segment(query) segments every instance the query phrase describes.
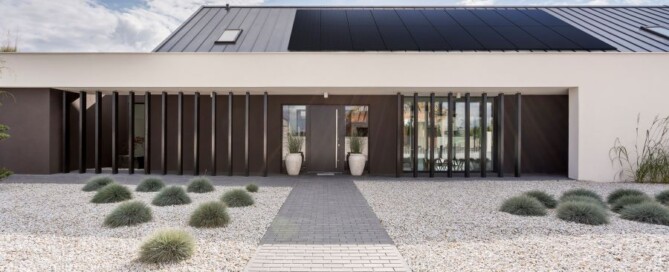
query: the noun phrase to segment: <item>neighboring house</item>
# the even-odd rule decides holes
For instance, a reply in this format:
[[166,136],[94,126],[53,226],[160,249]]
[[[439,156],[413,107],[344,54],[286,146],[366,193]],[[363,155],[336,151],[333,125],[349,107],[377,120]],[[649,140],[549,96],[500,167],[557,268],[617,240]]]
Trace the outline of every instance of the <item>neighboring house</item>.
[[669,116],[669,6],[649,7],[414,7],[202,7],[151,53],[36,53],[0,54],[12,72],[0,79],[0,87],[11,90],[17,101],[0,107],[0,122],[12,127],[13,137],[0,145],[0,163],[19,173],[95,172],[103,168],[124,168],[154,174],[274,175],[283,173],[287,133],[306,139],[304,173],[346,172],[347,141],[354,133],[366,139],[367,174],[377,176],[487,177],[545,174],[595,181],[611,181],[618,169],[609,159],[609,150],[618,136],[628,145],[634,142],[637,114],[647,121],[658,115]]

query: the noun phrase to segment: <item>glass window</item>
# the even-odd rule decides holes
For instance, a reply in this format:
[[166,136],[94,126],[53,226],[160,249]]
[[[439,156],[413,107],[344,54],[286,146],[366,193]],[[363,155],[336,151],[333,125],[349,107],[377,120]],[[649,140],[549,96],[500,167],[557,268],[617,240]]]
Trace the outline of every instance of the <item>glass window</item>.
[[413,131],[413,97],[405,97],[403,104],[403,148],[402,167],[403,171],[411,171],[413,164],[412,158],[413,138],[414,138]]
[[241,29],[226,29],[221,36],[217,41],[217,42],[222,43],[235,43],[240,35],[242,31]]
[[[282,159],[289,153],[288,146],[288,136],[289,134],[294,137],[301,137],[303,141],[301,142],[306,143],[306,106],[302,105],[287,105],[283,106],[282,137]],[[306,144],[302,144],[302,154],[306,157],[305,148]]]
[[448,105],[449,107],[447,98],[443,98],[437,97],[435,100],[435,171],[448,171]]
[[345,106],[346,129],[345,148],[345,154],[348,154],[350,151],[350,138],[353,136],[357,136],[363,138],[363,148],[362,152],[366,157],[368,154],[368,136],[369,128],[368,117],[369,115],[368,106]]

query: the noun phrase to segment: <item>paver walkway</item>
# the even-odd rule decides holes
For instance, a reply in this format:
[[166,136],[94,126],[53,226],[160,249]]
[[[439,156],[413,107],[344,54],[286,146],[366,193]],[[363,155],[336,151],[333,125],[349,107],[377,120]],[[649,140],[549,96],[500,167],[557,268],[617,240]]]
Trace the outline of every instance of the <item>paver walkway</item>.
[[378,218],[353,182],[349,179],[314,177],[313,179],[297,181],[293,189],[261,241],[261,245],[252,259],[246,267],[246,271],[409,271],[408,267]]

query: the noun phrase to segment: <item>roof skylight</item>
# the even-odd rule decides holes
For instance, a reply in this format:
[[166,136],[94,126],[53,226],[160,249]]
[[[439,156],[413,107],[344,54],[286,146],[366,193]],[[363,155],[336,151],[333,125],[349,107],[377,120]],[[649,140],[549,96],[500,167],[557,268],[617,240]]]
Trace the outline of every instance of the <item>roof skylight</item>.
[[217,41],[217,42],[222,43],[235,43],[240,35],[242,31],[241,29],[226,29],[221,36]]
[[649,32],[662,37],[666,39],[669,39],[669,28],[661,26],[643,26],[642,29]]

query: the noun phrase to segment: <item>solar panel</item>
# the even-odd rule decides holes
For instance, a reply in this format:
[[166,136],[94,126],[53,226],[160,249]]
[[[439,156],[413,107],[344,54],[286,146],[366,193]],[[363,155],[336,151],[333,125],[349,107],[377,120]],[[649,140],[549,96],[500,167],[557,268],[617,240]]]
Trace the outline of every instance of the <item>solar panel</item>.
[[382,39],[370,10],[348,10],[346,12],[350,30],[352,45],[354,51],[383,51],[387,49]]
[[478,18],[475,14],[468,10],[446,10],[446,14],[447,13],[452,17],[461,25],[465,27],[470,26],[487,26],[485,22]]
[[570,26],[570,25],[552,15],[551,15],[544,11],[540,10],[522,10],[522,13],[541,23],[542,25],[549,26]]
[[348,51],[353,50],[347,17],[345,10],[323,10],[321,13],[321,50],[326,51]]
[[426,10],[422,12],[425,16],[437,30],[450,46],[452,50],[469,51],[480,50],[484,50],[486,49],[452,18],[443,11],[439,10]]
[[513,44],[515,45],[516,49],[521,50],[549,50],[550,48],[529,34],[523,30],[516,26],[492,26],[495,30]]
[[411,35],[421,51],[431,51],[448,50],[451,49],[439,33],[423,15],[422,13],[411,10],[401,10],[397,12],[404,24],[405,24]]
[[475,10],[474,13],[483,21],[488,25],[493,26],[491,27],[498,26],[515,26],[515,25],[506,19],[494,10]]
[[320,42],[320,10],[301,10],[296,13],[290,40],[289,45],[289,51],[321,51]]
[[464,26],[465,29],[488,50],[514,50],[517,48],[489,26]]
[[522,12],[518,10],[497,9],[497,13],[498,13],[508,20],[514,24],[518,26],[542,26],[542,24],[541,24],[530,17],[526,15]]
[[404,25],[399,16],[394,10],[373,10],[372,14],[376,23],[382,38],[388,50],[393,51],[418,51],[419,49],[409,32]]
[[549,28],[545,26],[523,26],[521,28],[539,40],[553,50],[582,50],[583,48],[575,44],[568,39]]
[[589,50],[615,50],[616,48],[586,33],[585,32],[570,25],[564,26],[557,26],[551,27],[551,29],[565,37],[569,38],[569,39],[583,48]]

